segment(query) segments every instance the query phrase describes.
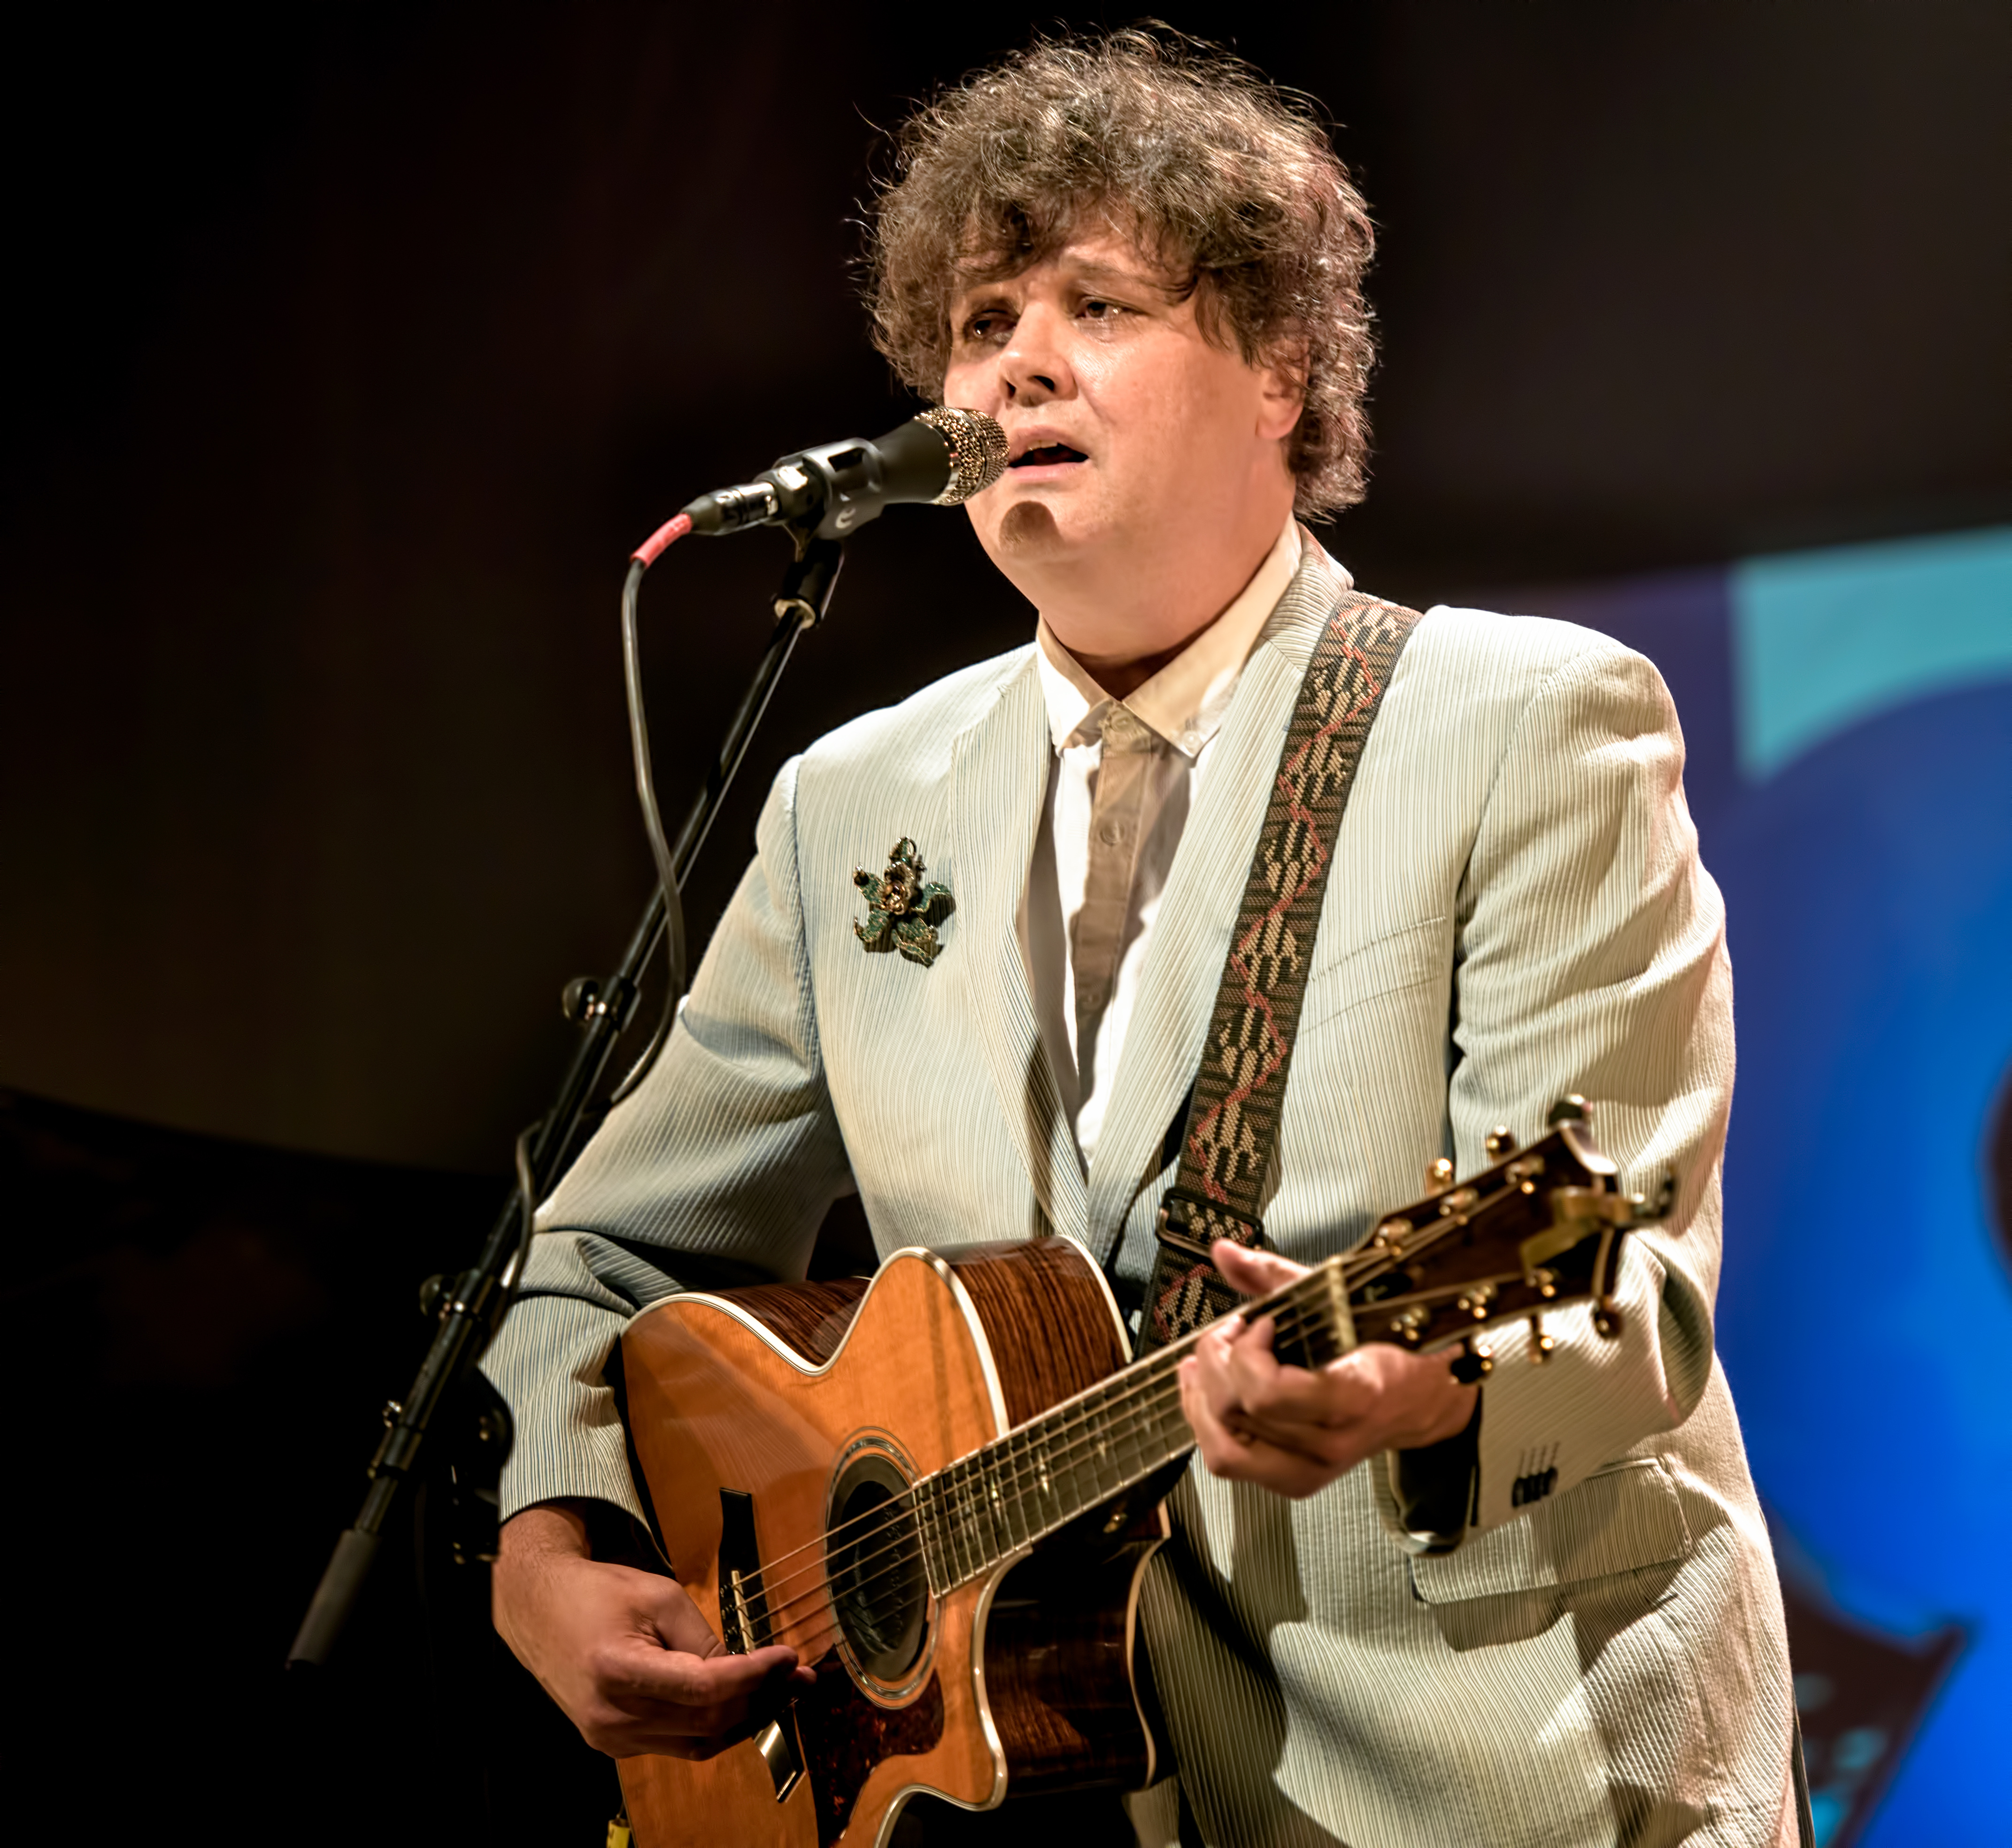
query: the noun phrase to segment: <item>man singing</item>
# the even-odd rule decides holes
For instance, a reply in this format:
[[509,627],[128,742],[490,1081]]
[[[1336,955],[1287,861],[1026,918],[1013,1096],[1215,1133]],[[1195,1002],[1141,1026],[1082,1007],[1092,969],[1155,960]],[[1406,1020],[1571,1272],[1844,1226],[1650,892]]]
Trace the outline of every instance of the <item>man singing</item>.
[[[840,729],[783,769],[758,824],[756,853],[662,1058],[547,1203],[525,1293],[484,1363],[517,1417],[494,1596],[499,1629],[592,1743],[612,1754],[698,1753],[805,1670],[782,1648],[731,1656],[675,1582],[592,1556],[598,1511],[640,1509],[605,1368],[627,1318],[696,1276],[801,1277],[829,1201],[856,1187],[879,1249],[1055,1234],[1080,1243],[1134,1315],[1148,1308],[1158,1220],[1245,879],[1307,663],[1351,581],[1304,526],[1361,497],[1370,222],[1317,123],[1243,65],[1165,34],[1041,43],[977,76],[909,122],[872,233],[876,339],[910,387],[1002,423],[1013,466],[968,506],[986,554],[1039,612],[1034,641]],[[1555,1317],[1548,1364],[1532,1366],[1522,1329],[1500,1336],[1486,1383],[1460,1384],[1445,1357],[1368,1344],[1315,1373],[1277,1363],[1264,1324],[1214,1323],[1182,1372],[1199,1454],[1170,1499],[1174,1533],[1148,1577],[1142,1621],[1179,1773],[1131,1807],[1139,1839],[1218,1845],[1794,1843],[1789,1681],[1775,1574],[1711,1330],[1733,1044],[1722,912],[1684,803],[1677,717],[1649,662],[1569,624],[1436,608],[1410,630],[1370,733],[1328,871],[1256,1250],[1216,1247],[1222,1275],[1254,1293],[1358,1241],[1440,1156],[1472,1173],[1495,1124],[1534,1139],[1554,1098],[1582,1092],[1627,1188],[1678,1177],[1673,1211],[1626,1245],[1617,1339],[1601,1340],[1582,1308]],[[862,950],[853,872],[905,837],[955,897],[933,964]]]

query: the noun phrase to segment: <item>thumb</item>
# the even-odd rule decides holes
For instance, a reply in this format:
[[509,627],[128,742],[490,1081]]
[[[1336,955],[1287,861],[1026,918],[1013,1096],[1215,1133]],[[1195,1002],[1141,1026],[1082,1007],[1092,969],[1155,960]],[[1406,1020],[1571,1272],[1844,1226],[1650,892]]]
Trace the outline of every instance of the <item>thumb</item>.
[[1307,1268],[1274,1253],[1254,1250],[1225,1239],[1215,1242],[1210,1254],[1219,1273],[1233,1287],[1248,1296],[1260,1296],[1277,1290],[1305,1275]]
[[765,1681],[810,1679],[808,1669],[801,1667],[797,1651],[785,1645],[771,1644],[737,1656],[730,1654],[717,1632],[681,1585],[673,1580],[656,1580],[659,1589],[644,1612],[664,1647],[719,1664],[713,1673],[736,1692],[747,1692]]
[[723,1652],[724,1644],[717,1632],[677,1581],[651,1576],[651,1595],[640,1602],[638,1613],[655,1630],[665,1646],[706,1659]]

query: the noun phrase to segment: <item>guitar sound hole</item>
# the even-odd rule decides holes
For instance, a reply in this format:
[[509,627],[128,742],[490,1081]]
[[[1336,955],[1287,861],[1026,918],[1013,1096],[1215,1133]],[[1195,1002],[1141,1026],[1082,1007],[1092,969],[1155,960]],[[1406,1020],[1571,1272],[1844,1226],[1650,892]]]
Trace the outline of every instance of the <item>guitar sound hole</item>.
[[854,1457],[842,1473],[832,1498],[828,1570],[836,1615],[855,1661],[876,1681],[894,1682],[914,1664],[921,1652],[927,1611],[928,1587],[915,1518],[906,1497],[909,1485],[889,1457],[868,1451]]

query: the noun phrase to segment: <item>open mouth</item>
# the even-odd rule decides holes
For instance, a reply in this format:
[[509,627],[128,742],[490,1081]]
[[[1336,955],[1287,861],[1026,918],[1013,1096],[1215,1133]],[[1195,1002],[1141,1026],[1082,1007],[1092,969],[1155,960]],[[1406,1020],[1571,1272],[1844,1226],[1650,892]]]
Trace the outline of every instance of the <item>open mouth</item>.
[[1014,468],[1079,462],[1087,460],[1083,454],[1065,444],[1052,444],[1029,449],[1008,465]]

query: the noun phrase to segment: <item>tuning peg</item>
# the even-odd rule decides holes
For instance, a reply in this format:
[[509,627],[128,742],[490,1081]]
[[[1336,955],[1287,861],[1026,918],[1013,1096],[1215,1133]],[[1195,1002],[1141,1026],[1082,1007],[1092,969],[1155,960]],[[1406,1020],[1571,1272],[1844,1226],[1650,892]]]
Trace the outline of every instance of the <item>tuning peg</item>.
[[1540,1313],[1532,1313],[1529,1318],[1530,1332],[1529,1357],[1533,1364],[1540,1365],[1548,1362],[1557,1347],[1556,1340],[1543,1328]]
[[1603,1299],[1595,1308],[1592,1318],[1593,1325],[1596,1332],[1606,1340],[1618,1339],[1625,1325],[1625,1316],[1618,1306],[1610,1299]]
[[1450,1188],[1454,1180],[1454,1168],[1450,1160],[1441,1156],[1429,1164],[1425,1172],[1424,1185],[1428,1194],[1438,1194]]
[[1499,1296],[1499,1287],[1493,1283],[1484,1282],[1472,1286],[1459,1297],[1456,1305],[1460,1311],[1470,1315],[1477,1322],[1486,1321],[1489,1316],[1490,1307]]
[[1572,1122],[1589,1125],[1591,1121],[1590,1107],[1582,1094],[1571,1093],[1554,1104],[1546,1116],[1546,1126],[1554,1127],[1564,1122]]
[[1463,1385],[1475,1385],[1493,1371],[1493,1350],[1470,1336],[1462,1340],[1460,1352],[1450,1363],[1450,1370],[1455,1380]]
[[1499,1160],[1515,1152],[1519,1145],[1512,1132],[1505,1126],[1498,1125],[1486,1133],[1484,1140],[1484,1150],[1490,1160]]

